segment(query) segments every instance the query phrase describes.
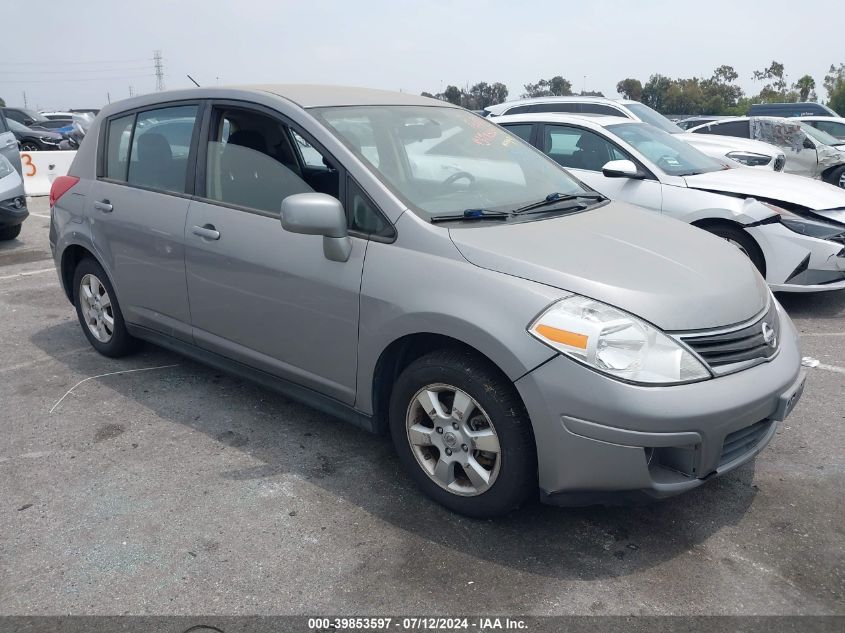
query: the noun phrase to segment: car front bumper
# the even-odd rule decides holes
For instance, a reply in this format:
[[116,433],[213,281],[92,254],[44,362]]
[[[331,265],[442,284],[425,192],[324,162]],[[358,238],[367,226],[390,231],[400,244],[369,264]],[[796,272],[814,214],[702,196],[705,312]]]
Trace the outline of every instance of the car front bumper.
[[24,201],[22,207],[15,207],[11,200],[15,199],[0,201],[0,227],[12,227],[20,224],[29,216],[24,197],[20,196]]
[[787,292],[820,292],[845,289],[845,244],[839,241],[819,239],[794,232],[780,224],[766,224],[746,229],[754,238],[763,251],[766,264],[766,280],[772,291]]
[[588,369],[563,356],[557,356],[515,382],[531,417],[537,446],[539,483],[544,501],[561,505],[628,502],[641,498],[661,498],[685,492],[750,460],[768,444],[778,427],[802,396],[806,372],[801,368],[795,328],[782,312],[781,341],[777,355],[767,362],[736,373],[696,383],[665,387],[646,387],[620,382]]

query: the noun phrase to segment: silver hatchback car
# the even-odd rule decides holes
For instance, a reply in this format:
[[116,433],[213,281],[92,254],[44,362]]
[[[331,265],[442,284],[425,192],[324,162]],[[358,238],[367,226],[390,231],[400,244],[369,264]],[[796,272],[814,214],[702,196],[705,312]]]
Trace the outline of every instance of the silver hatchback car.
[[74,304],[85,336],[96,350],[108,356],[124,356],[141,338],[259,382],[370,431],[389,433],[409,474],[429,496],[456,512],[491,517],[512,510],[537,491],[546,502],[572,505],[678,494],[750,460],[766,445],[801,395],[804,381],[794,327],[749,260],[730,244],[695,228],[601,196],[507,130],[458,107],[423,97],[365,89],[311,86],[260,86],[158,93],[108,105],[93,124],[69,172],[53,184],[50,241],[64,291]]

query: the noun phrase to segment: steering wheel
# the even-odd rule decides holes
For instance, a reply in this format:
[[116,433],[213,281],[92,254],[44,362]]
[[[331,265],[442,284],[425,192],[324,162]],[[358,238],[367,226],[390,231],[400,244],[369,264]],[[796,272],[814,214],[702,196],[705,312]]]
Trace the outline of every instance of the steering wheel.
[[468,180],[470,185],[474,184],[476,179],[471,173],[464,171],[458,171],[445,179],[442,184],[445,186],[453,185],[457,181],[464,179]]
[[669,170],[678,167],[677,161],[675,161],[675,157],[670,154],[664,154],[656,160],[661,169]]

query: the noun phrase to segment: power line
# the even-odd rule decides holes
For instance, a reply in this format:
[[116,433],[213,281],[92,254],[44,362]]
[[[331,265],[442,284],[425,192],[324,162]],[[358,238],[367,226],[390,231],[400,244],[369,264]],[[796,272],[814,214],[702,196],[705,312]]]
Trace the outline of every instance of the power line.
[[164,76],[163,62],[161,50],[155,50],[153,58],[156,78],[156,91],[162,91],[165,89]]
[[97,81],[104,81],[119,80],[139,78],[152,77],[157,76],[154,74],[145,74],[143,75],[136,75],[109,77],[72,78],[70,79],[57,78],[53,79],[41,79],[27,80],[23,79],[15,80],[0,80],[0,84],[18,84],[41,83],[74,82]]
[[54,66],[87,65],[106,64],[113,65],[118,64],[141,63],[148,62],[148,59],[136,59],[132,60],[107,60],[97,61],[75,62],[50,61],[40,62],[0,62],[0,66]]
[[83,73],[114,72],[120,72],[140,70],[149,70],[153,69],[149,65],[145,66],[120,68],[96,69],[60,70],[44,71],[40,70],[8,71],[4,70],[0,70],[0,74],[56,74]]

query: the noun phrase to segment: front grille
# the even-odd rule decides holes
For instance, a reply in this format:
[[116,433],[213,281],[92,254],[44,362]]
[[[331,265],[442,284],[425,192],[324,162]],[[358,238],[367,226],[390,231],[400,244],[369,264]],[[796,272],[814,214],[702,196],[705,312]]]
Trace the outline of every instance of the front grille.
[[773,422],[769,420],[764,420],[750,426],[738,430],[726,436],[724,442],[719,464],[720,466],[728,463],[754,449],[760,442],[769,430]]
[[709,332],[685,334],[680,335],[681,340],[697,353],[701,359],[705,361],[715,373],[722,374],[739,370],[766,360],[774,356],[777,351],[779,328],[777,309],[773,301],[768,310],[748,323],[732,328],[724,328]]
[[774,171],[779,172],[784,169],[786,159],[784,154],[781,154],[776,157],[774,165]]

